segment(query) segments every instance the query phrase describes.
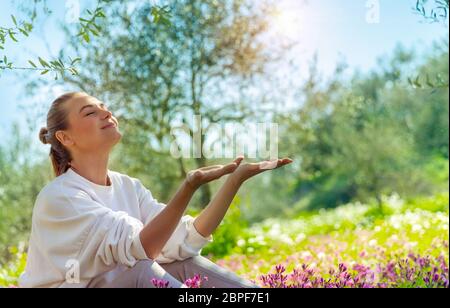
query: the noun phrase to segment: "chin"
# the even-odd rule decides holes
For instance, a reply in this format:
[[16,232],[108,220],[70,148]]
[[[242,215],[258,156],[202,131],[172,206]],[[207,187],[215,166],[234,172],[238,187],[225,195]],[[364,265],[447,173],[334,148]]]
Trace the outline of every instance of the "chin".
[[121,134],[118,130],[116,134],[115,133],[115,138],[113,140],[113,145],[115,145],[121,141],[122,137],[122,132]]

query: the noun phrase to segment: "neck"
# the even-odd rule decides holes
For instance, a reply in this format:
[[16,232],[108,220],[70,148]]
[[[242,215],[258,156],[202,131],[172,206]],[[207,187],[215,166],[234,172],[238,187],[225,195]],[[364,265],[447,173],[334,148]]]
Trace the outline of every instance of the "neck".
[[79,155],[71,162],[71,166],[74,171],[88,180],[96,184],[106,186],[110,185],[109,180],[107,175],[109,155],[107,154],[99,154],[98,152],[94,154],[87,154]]

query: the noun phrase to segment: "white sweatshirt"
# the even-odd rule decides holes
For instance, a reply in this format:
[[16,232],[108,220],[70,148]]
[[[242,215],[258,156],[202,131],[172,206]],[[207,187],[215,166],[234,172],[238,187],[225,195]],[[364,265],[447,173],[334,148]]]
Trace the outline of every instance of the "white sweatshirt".
[[[20,287],[87,287],[92,280],[103,275],[109,279],[114,279],[114,273],[125,266],[132,267],[140,260],[148,260],[139,238],[140,231],[162,211],[165,205],[154,199],[150,191],[145,188],[139,180],[113,171],[108,171],[112,186],[104,186],[93,183],[70,169],[66,173],[56,178],[45,187],[37,197],[33,213],[32,226],[26,269],[19,281]],[[213,240],[211,235],[207,239],[198,233],[193,224],[194,217],[186,215],[182,219],[160,254],[154,261],[161,263],[170,263],[176,260],[183,260],[200,254],[202,248]],[[79,284],[74,282],[79,276]]]

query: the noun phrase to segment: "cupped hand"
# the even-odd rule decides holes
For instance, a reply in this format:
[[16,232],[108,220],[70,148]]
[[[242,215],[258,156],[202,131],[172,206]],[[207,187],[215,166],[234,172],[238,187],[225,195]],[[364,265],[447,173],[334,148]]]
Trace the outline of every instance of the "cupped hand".
[[197,189],[202,185],[203,185],[220,178],[225,175],[233,173],[237,169],[245,157],[239,156],[232,162],[226,165],[218,165],[200,168],[189,172],[186,179],[187,182],[192,188]]
[[238,168],[234,172],[232,176],[236,179],[241,183],[253,177],[266,171],[271,170],[277,169],[292,163],[294,161],[289,158],[284,158],[282,159],[278,159],[267,161],[260,162],[256,163],[246,163],[240,164]]

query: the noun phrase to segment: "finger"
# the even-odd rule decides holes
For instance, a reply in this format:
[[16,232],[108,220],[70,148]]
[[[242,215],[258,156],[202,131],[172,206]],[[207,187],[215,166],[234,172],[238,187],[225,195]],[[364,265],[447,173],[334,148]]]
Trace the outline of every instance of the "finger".
[[223,165],[213,165],[215,166],[210,166],[201,168],[200,170],[205,171],[209,171],[211,170],[223,168]]
[[221,178],[222,176],[226,174],[224,168],[222,168],[220,169],[212,170],[205,174],[204,180],[208,182]]
[[279,166],[277,167],[281,167],[292,163],[293,161],[292,159],[288,158],[284,158],[280,160],[279,161]]
[[234,162],[232,163],[231,163],[227,165],[223,168],[224,174],[228,174],[234,172],[237,168],[240,163],[239,164],[235,162]]
[[277,168],[280,162],[279,160],[272,160],[270,161],[265,161],[258,164],[260,169],[263,170],[271,170]]
[[260,169],[263,170],[270,170],[282,167],[283,166],[289,164],[293,162],[293,160],[289,158],[284,158],[282,159],[276,159],[259,163],[260,165]]
[[234,164],[235,162],[237,165],[238,166],[241,164],[244,159],[244,156],[239,156],[234,160]]

